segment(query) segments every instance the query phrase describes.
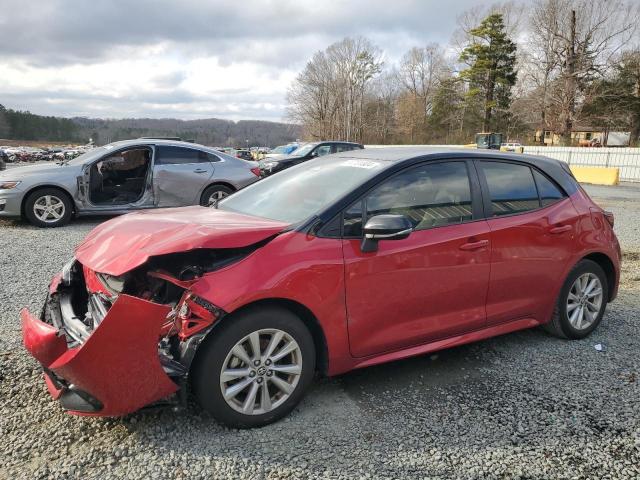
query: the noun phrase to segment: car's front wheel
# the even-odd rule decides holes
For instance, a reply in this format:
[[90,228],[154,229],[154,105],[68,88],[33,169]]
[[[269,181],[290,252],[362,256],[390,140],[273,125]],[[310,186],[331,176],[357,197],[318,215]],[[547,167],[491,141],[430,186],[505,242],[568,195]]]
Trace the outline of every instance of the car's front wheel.
[[246,428],[263,426],[278,420],[290,412],[302,398],[313,378],[315,370],[315,349],[313,339],[303,322],[289,310],[273,307],[251,309],[231,318],[203,344],[197,357],[192,378],[194,393],[200,405],[222,424],[237,428]]
[[561,290],[551,321],[544,327],[551,333],[562,338],[577,339],[585,338],[598,326],[605,312],[608,295],[608,285],[606,276],[602,268],[595,262],[585,259],[578,263],[569,274]]
[[27,198],[24,205],[24,213],[28,221],[34,225],[40,227],[50,228],[62,226],[69,222],[73,213],[73,207],[72,202],[68,195],[62,191],[56,188],[41,188],[31,193]]

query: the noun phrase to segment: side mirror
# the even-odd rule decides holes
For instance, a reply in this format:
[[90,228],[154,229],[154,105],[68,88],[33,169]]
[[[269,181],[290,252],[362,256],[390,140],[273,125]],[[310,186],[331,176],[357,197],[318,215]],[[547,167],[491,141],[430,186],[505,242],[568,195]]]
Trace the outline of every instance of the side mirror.
[[364,237],[361,244],[361,251],[364,253],[375,252],[378,248],[378,240],[399,240],[407,238],[413,230],[412,224],[406,216],[394,214],[384,214],[375,216],[369,219],[365,225],[363,233]]

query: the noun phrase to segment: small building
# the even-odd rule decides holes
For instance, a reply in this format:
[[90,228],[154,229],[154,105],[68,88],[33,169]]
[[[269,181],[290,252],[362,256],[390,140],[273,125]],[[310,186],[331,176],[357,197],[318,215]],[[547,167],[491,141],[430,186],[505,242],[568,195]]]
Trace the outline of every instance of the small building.
[[[618,131],[610,130],[608,131],[602,128],[578,125],[572,129],[571,136],[571,142],[572,146],[628,146],[630,141],[630,132]],[[562,144],[560,135],[550,130],[536,130],[535,135],[535,143],[542,144],[549,146],[558,146]]]

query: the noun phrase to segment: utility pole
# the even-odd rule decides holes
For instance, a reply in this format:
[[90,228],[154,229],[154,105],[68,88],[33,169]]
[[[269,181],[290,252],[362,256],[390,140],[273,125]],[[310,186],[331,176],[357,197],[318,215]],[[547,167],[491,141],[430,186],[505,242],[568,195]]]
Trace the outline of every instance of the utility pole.
[[564,129],[564,143],[566,147],[571,144],[571,133],[573,126],[573,121],[575,113],[576,89],[576,11],[572,9],[571,14],[570,41],[568,46],[567,73],[565,81],[565,91],[567,103],[565,107]]

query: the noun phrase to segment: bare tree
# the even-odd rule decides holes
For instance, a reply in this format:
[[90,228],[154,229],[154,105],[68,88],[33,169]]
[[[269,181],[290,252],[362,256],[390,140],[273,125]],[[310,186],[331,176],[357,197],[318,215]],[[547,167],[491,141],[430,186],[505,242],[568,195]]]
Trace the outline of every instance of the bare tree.
[[367,90],[374,78],[381,72],[382,66],[380,50],[363,37],[346,38],[329,46],[325,51],[316,53],[293,83],[288,92],[289,114],[290,118],[304,126],[309,136],[316,138],[326,138],[360,141],[363,136],[366,125],[364,113]]
[[403,90],[400,97],[402,126],[413,142],[420,132],[424,135],[431,112],[434,93],[446,69],[444,54],[442,48],[435,43],[422,48],[415,47],[411,49],[402,57],[398,73],[398,80]]
[[[633,36],[638,18],[638,7],[621,0],[539,0],[534,7],[530,23],[532,37],[540,43],[531,43],[534,58],[540,59],[538,79],[542,81],[542,113],[543,123],[559,133],[563,139],[563,143],[568,144],[576,117],[577,108],[588,85],[595,79],[603,75],[611,65],[611,59]],[[554,118],[548,118],[551,112]]]
[[363,142],[375,144],[386,144],[391,143],[396,139],[395,134],[397,130],[396,111],[400,87],[398,83],[398,73],[394,70],[389,70],[378,77],[371,83],[371,88],[365,103],[365,123],[367,127],[364,132],[362,140]]

